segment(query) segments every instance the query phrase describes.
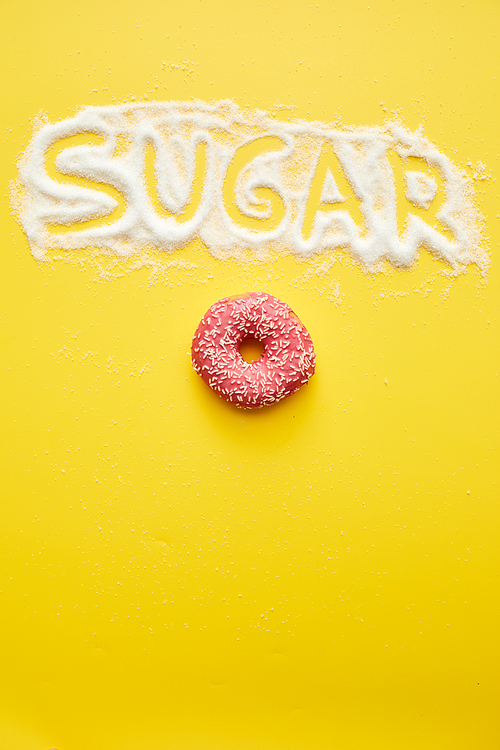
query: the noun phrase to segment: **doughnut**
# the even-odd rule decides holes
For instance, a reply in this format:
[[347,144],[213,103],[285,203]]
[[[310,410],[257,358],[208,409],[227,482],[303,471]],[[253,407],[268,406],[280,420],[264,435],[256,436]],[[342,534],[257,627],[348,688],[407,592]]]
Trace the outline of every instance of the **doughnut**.
[[[212,305],[203,317],[193,337],[191,355],[193,367],[207,385],[227,401],[239,407],[253,409],[273,404],[296,392],[315,372],[315,354],[311,338],[307,330],[287,304],[269,294],[261,292],[250,292],[245,294],[224,298]],[[262,342],[264,349],[261,358],[247,363],[240,354],[240,347],[243,341],[252,338]]]

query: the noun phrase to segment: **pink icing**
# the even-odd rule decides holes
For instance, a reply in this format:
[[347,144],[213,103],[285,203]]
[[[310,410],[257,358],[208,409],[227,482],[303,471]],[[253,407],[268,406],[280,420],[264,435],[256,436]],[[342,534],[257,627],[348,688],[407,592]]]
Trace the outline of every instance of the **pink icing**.
[[[243,295],[225,298],[212,305],[202,319],[194,335],[191,352],[193,366],[205,382],[223,398],[239,407],[258,408],[275,403],[295,392],[310,379],[315,370],[315,354],[310,334],[287,304],[268,294],[260,292],[250,292]],[[262,356],[253,362],[245,362],[240,353],[241,342],[249,338],[256,338],[265,347]]]

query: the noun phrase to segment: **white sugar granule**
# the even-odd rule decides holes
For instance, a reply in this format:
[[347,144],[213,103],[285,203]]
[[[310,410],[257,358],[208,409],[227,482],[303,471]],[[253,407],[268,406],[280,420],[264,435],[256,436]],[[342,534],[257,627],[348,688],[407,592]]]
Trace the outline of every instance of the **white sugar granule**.
[[[267,258],[270,251],[288,252],[305,261],[326,251],[344,247],[367,271],[379,269],[383,259],[400,268],[412,265],[421,246],[457,271],[474,262],[485,273],[489,262],[482,233],[482,220],[475,207],[473,181],[422,135],[421,131],[411,132],[399,120],[372,127],[345,128],[322,122],[282,122],[261,111],[242,112],[232,100],[209,104],[198,102],[141,103],[84,108],[75,117],[53,124],[39,119],[32,141],[19,162],[19,178],[12,190],[12,203],[36,260],[46,259],[48,250],[97,251],[125,260],[152,248],[172,253],[198,238],[217,259]],[[48,149],[79,133],[99,138],[101,145],[75,145],[60,149],[54,161],[60,177],[54,180],[48,172]],[[119,202],[95,183],[111,187],[122,196],[123,210],[117,212]],[[396,158],[405,182],[399,190],[390,154]],[[403,199],[407,206],[405,219],[398,224],[398,204]],[[440,207],[432,213],[438,194],[438,182],[443,185]],[[83,179],[64,182],[66,175]],[[148,157],[153,165],[148,172]]]

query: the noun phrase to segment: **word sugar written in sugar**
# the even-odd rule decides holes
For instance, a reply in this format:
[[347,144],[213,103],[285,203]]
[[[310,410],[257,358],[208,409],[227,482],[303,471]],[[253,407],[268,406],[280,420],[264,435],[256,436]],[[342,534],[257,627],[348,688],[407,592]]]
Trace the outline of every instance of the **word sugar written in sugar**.
[[368,269],[384,258],[399,266],[411,265],[422,246],[455,268],[474,262],[485,267],[480,218],[475,210],[473,186],[470,179],[418,131],[413,133],[396,121],[383,126],[342,129],[325,123],[281,122],[262,112],[244,113],[230,100],[214,104],[171,102],[83,108],[75,117],[53,124],[41,124],[19,163],[19,178],[13,189],[13,204],[34,256],[42,261],[48,249],[106,248],[124,257],[146,246],[173,251],[198,237],[213,254],[224,258],[250,248],[261,253],[270,248],[281,248],[306,258],[327,249],[345,248]]

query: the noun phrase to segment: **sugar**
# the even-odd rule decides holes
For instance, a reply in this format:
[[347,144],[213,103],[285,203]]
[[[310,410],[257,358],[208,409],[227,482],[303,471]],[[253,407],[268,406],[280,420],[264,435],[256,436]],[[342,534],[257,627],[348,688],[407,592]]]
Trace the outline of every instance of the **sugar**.
[[[379,126],[343,127],[326,122],[280,121],[261,111],[243,111],[230,99],[208,104],[200,101],[121,104],[81,109],[74,117],[52,124],[40,119],[28,148],[19,161],[19,177],[12,190],[12,203],[36,260],[45,260],[48,249],[101,251],[125,259],[147,248],[172,253],[199,238],[210,253],[219,258],[241,258],[249,252],[257,259],[266,259],[270,250],[291,253],[303,260],[343,247],[369,272],[384,259],[399,267],[410,267],[422,246],[456,271],[473,262],[486,272],[488,265],[480,216],[475,206],[474,182],[418,131],[412,132],[397,120]],[[61,150],[54,162],[61,174],[82,177],[89,186],[51,179],[47,169],[47,151],[66,138],[84,133],[101,136],[103,145],[76,145]],[[444,184],[444,201],[435,215],[437,222],[421,214],[433,206],[439,189],[432,171]],[[94,183],[109,185],[123,196],[124,210],[114,219],[118,202]],[[388,156],[396,153],[406,183],[400,191]],[[398,208],[405,199],[408,213],[404,227],[398,224]],[[147,153],[154,154],[154,170],[147,174]],[[420,163],[420,170],[407,169],[408,159]]]

